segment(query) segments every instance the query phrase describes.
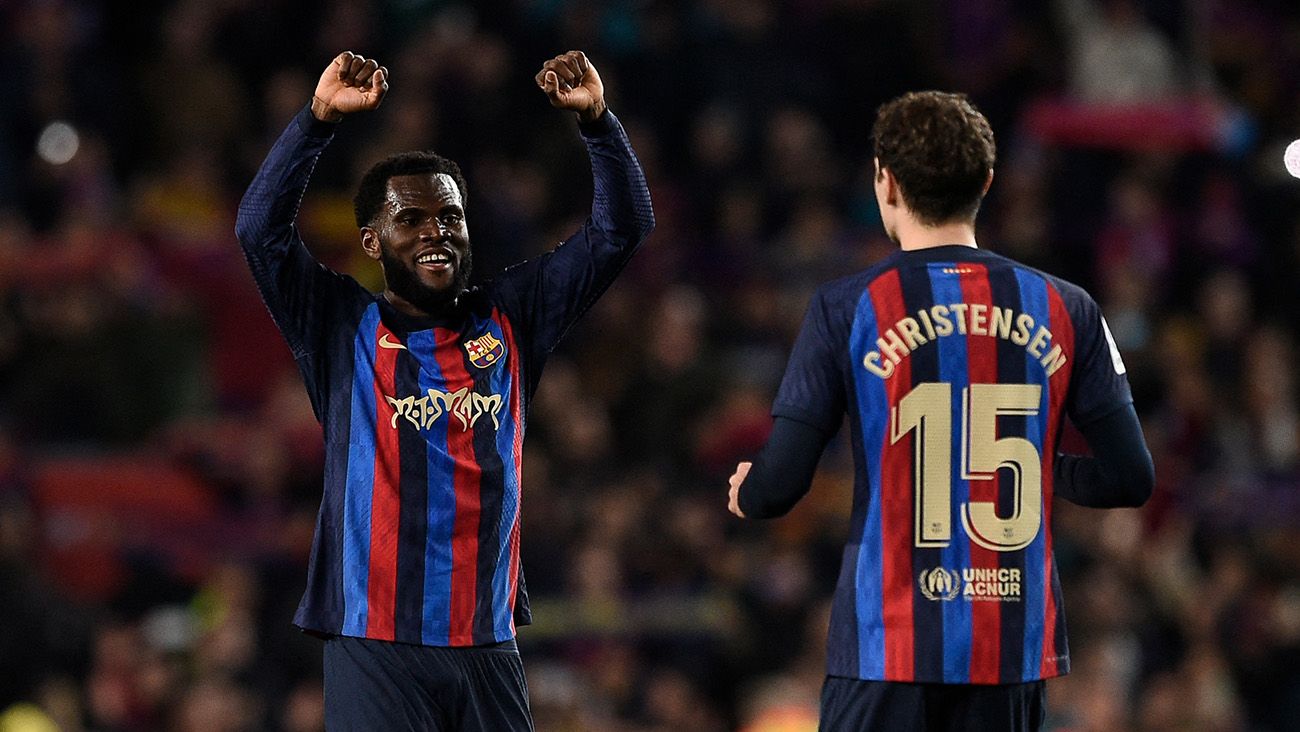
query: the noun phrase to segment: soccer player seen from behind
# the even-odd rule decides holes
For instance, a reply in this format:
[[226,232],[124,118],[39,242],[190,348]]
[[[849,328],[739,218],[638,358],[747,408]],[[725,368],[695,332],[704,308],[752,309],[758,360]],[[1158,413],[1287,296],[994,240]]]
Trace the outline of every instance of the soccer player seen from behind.
[[382,270],[386,287],[378,295],[313,260],[294,223],[311,171],[342,119],[378,107],[389,87],[388,69],[347,51],[323,71],[312,99],[279,137],[239,205],[237,235],[265,303],[292,350],[324,434],[326,453],[324,491],[308,572],[307,587],[293,622],[324,639],[326,719],[330,730],[529,730],[533,727],[514,633],[531,618],[519,559],[522,443],[527,410],[548,352],[618,274],[654,226],[647,183],[622,126],[606,105],[600,75],[583,53],[574,50],[546,61],[534,79],[554,107],[574,112],[591,160],[595,191],[590,218],[553,251],[508,269],[483,286],[468,287],[471,262],[466,183],[457,164],[431,152],[404,152],[380,161],[362,177],[354,202],[362,249]]
[[[822,450],[848,414],[855,469],[849,533],[832,607],[820,720],[824,730],[1034,730],[1043,724],[1045,679],[1069,672],[1062,598],[1052,546],[1051,509],[1053,495],[1091,507],[1140,506],[1150,494],[1155,474],[1132,402],[1123,364],[1096,302],[1081,288],[976,246],[974,218],[993,178],[995,144],[988,122],[964,96],[925,91],[905,95],[882,106],[874,123],[875,191],[886,233],[901,249],[864,272],[821,286],[813,297],[773,407],[773,433],[753,464],[741,462],[730,481],[730,511],[745,518],[782,516],[806,493]],[[1059,455],[1057,448],[1066,414],[1086,438],[1096,457]]]

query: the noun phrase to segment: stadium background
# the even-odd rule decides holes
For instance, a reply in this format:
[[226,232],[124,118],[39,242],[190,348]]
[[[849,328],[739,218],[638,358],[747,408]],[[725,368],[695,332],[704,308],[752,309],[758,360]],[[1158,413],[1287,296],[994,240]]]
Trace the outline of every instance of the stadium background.
[[551,361],[533,412],[526,452],[523,556],[538,622],[520,635],[541,730],[813,730],[828,602],[847,516],[851,468],[843,438],[828,454],[809,499],[781,522],[742,524],[725,514],[726,475],[764,440],[771,399],[812,287],[888,253],[870,190],[869,129],[875,106],[903,90],[930,87],[968,91],[992,120],[999,142],[998,175],[979,222],[983,244],[1087,285],[1102,304],[1125,356],[1158,471],[1157,493],[1142,511],[1096,512],[1057,504],[1056,531],[1076,672],[1049,685],[1049,730],[1284,730],[1300,721],[1300,426],[1294,363],[1300,306],[1300,184],[1282,171],[1282,147],[1300,134],[1300,11],[1290,0],[963,0],[919,2],[880,0],[623,0],[94,2],[21,0],[0,3],[0,332],[0,730],[234,730],[320,728],[319,643],[292,630],[320,488],[320,436],[292,364],[253,288],[232,235],[236,201],[274,137],[306,100],[321,68],[342,48],[377,57],[392,70],[392,90],[380,111],[349,119],[319,164],[300,223],[323,260],[376,284],[356,242],[348,198],[361,169],[386,152],[430,146],[462,162],[471,182],[468,210],[479,276],[555,243],[586,214],[590,177],[571,119],[550,109],[530,79],[544,58],[579,47],[595,60],[649,174],[660,225],[642,253]]

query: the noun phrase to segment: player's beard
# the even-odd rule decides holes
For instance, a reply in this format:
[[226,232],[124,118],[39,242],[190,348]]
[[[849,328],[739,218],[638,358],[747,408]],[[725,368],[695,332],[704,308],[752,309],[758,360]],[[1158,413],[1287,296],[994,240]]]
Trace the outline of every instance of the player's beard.
[[451,305],[462,292],[467,289],[472,267],[471,249],[466,248],[462,258],[456,262],[453,280],[449,287],[442,289],[434,288],[422,282],[413,267],[393,256],[389,248],[381,243],[380,252],[387,288],[407,302],[427,313],[434,313]]

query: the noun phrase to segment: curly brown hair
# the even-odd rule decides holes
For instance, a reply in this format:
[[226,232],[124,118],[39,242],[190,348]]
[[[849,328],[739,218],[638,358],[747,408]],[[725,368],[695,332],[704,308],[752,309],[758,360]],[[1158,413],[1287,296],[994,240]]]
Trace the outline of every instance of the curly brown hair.
[[874,150],[881,169],[888,168],[897,180],[905,203],[923,224],[934,226],[958,220],[973,221],[983,197],[985,184],[995,162],[996,150],[993,133],[987,120],[963,94],[926,91],[908,93],[880,106],[873,128]]

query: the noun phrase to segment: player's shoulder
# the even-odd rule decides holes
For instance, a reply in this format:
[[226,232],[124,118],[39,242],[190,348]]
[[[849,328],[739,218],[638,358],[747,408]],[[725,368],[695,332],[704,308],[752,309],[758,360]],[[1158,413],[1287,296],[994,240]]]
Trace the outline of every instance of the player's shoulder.
[[831,281],[824,283],[818,287],[814,296],[814,301],[820,300],[828,306],[832,306],[842,303],[856,303],[876,279],[898,266],[898,253],[895,253],[867,268]]
[[498,276],[468,287],[458,296],[456,311],[465,322],[481,322],[493,319],[504,319],[510,322],[516,330],[526,327],[530,322],[526,305],[522,304],[511,283]]
[[503,269],[491,277],[471,286],[463,292],[459,298],[460,303],[468,310],[476,314],[490,311],[495,308],[508,313],[513,318],[518,315],[520,291],[528,289],[522,284],[528,277],[534,276],[532,272],[525,272],[532,260],[527,260]]
[[380,292],[372,291],[350,274],[333,269],[320,262],[316,262],[312,271],[312,276],[318,293],[317,302],[320,307],[309,314],[313,317],[321,316],[327,324],[333,323],[352,322],[361,317],[361,313],[377,299],[383,297]]
[[1090,293],[1082,286],[1056,275],[1039,270],[1031,269],[1057,291],[1065,308],[1075,316],[1079,313],[1084,311],[1099,310],[1099,307]]
[[1025,276],[1040,279],[1049,287],[1055,290],[1067,308],[1072,309],[1083,307],[1095,307],[1095,301],[1085,288],[1067,279],[1035,267],[1026,264],[1001,254],[987,250],[982,250],[991,261],[1019,272]]

